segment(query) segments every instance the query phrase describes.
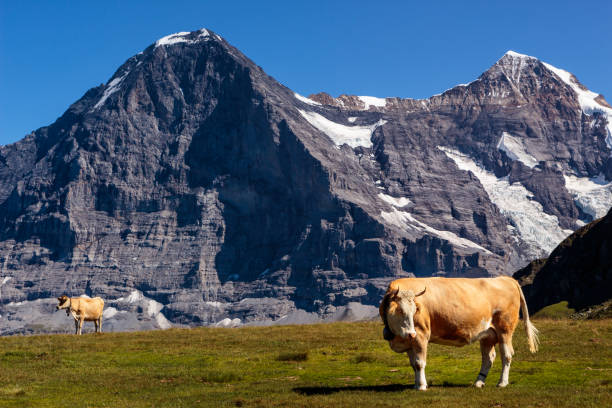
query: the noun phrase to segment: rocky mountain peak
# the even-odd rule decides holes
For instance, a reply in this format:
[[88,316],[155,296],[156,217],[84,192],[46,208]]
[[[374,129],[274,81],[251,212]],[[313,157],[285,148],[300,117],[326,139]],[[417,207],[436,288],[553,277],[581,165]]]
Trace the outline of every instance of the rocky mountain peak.
[[208,324],[226,320],[274,320],[298,311],[314,316],[332,316],[351,303],[376,305],[390,280],[402,276],[485,276],[511,273],[535,257],[545,256],[578,225],[606,213],[612,201],[612,161],[606,140],[610,119],[598,98],[536,59],[509,52],[476,80],[423,100],[319,94],[304,98],[273,79],[235,48],[208,29],[167,35],[126,61],[104,85],[91,89],[52,125],[40,129],[15,144],[0,148],[0,315],[5,316],[4,304],[52,297],[62,293],[124,299],[137,290],[143,302],[156,301],[154,309],[175,323]]
[[[500,67],[504,75],[515,84],[519,85],[521,75],[535,75],[541,78],[545,76],[552,76],[571,88],[576,93],[581,105],[589,104],[594,106],[585,108],[585,113],[590,114],[598,109],[611,107],[602,95],[591,91],[577,79],[575,75],[569,72],[542,61],[535,57],[522,54],[509,50],[499,59],[489,71],[496,72],[496,67]],[[542,67],[547,68],[542,71]]]
[[546,72],[539,59],[512,51],[508,51],[486,71],[480,76],[479,80],[485,80],[491,89],[489,92],[491,97],[504,98],[511,96],[518,99],[519,103],[524,103],[529,99],[531,95],[535,95],[543,85],[542,76]]
[[508,50],[502,57],[499,61],[510,59],[511,60],[515,59],[524,60],[538,60],[538,58],[531,56],[519,53],[512,50]]
[[158,119],[172,120],[178,109],[212,109],[217,100],[211,94],[222,90],[217,86],[209,87],[206,92],[209,103],[203,104],[204,100],[197,101],[193,99],[194,94],[199,94],[195,87],[204,86],[203,82],[209,81],[221,83],[236,79],[236,75],[241,76],[245,81],[248,76],[259,76],[267,81],[271,80],[261,69],[239,51],[212,31],[204,28],[190,32],[179,32],[161,38],[141,52],[128,59],[105,84],[88,92],[82,100],[86,112],[95,116],[104,109],[123,110],[132,115],[138,113],[148,115],[152,114]]

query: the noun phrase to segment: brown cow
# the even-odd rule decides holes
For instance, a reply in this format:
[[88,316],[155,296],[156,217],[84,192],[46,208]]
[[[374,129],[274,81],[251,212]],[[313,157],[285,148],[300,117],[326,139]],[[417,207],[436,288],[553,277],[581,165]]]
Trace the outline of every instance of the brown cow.
[[75,334],[81,335],[82,327],[84,321],[93,321],[95,325],[95,331],[102,333],[102,319],[104,304],[103,299],[99,297],[91,298],[78,297],[70,298],[65,295],[58,298],[59,304],[56,308],[57,310],[66,309],[66,315],[72,315],[75,321]]
[[505,387],[508,383],[509,370],[513,354],[512,337],[519,318],[519,308],[522,312],[529,348],[532,353],[536,353],[538,346],[538,331],[530,321],[524,296],[518,283],[511,277],[483,278],[404,278],[391,282],[379,308],[380,315],[385,325],[382,336],[388,341],[392,350],[399,353],[407,352],[412,366],[415,372],[415,388],[424,391],[427,387],[424,370],[426,365],[427,346],[429,342],[446,345],[461,346],[479,341],[482,355],[482,366],[474,386],[482,387],[496,355],[494,347],[498,342],[503,366],[498,386]]

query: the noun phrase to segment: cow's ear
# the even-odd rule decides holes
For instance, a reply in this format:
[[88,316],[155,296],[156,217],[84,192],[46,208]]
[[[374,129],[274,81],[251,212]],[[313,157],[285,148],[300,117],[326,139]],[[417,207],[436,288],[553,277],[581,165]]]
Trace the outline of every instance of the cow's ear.
[[425,294],[426,290],[426,287],[424,287],[423,291],[415,295],[415,297],[421,296],[421,295]]

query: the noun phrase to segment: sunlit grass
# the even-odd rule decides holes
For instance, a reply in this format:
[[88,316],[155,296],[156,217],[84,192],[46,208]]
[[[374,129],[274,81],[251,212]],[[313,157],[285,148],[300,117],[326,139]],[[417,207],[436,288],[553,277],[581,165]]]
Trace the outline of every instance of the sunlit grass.
[[576,312],[575,309],[569,308],[567,301],[563,301],[558,303],[548,306],[538,311],[533,317],[538,318],[560,319],[564,319],[569,318],[572,314]]
[[164,407],[221,406],[299,406],[308,407],[373,406],[482,407],[604,407],[612,404],[612,320],[592,321],[563,320],[535,320],[541,332],[542,345],[539,353],[533,355],[528,352],[522,322],[515,335],[516,354],[513,361],[508,389],[497,389],[495,385],[500,373],[500,360],[495,361],[485,388],[481,390],[470,387],[480,369],[480,353],[477,345],[455,348],[434,345],[430,347],[426,372],[431,387],[425,392],[412,391],[413,375],[406,356],[393,353],[382,338],[380,322],[326,324],[299,326],[255,327],[235,329],[205,328],[129,333],[90,334],[79,337],[70,335],[6,337],[0,339],[0,407]]

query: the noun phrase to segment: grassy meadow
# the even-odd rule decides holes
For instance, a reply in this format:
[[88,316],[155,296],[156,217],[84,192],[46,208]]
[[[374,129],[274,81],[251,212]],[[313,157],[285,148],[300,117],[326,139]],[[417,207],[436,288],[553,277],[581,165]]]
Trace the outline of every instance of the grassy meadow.
[[414,379],[407,357],[391,351],[381,336],[381,322],[371,322],[225,329],[215,328],[173,329],[162,331],[73,335],[18,336],[0,338],[0,407],[177,407],[216,406],[379,407],[413,406],[442,407],[612,407],[612,320],[587,321],[541,319],[533,321],[541,332],[541,351],[534,355],[528,353],[522,321],[515,335],[514,345],[516,352],[510,374],[510,385],[505,389],[496,389],[501,363],[498,355],[484,389],[470,387],[480,369],[480,352],[477,344],[460,348],[431,345],[426,372],[430,388],[423,393],[410,389]]

